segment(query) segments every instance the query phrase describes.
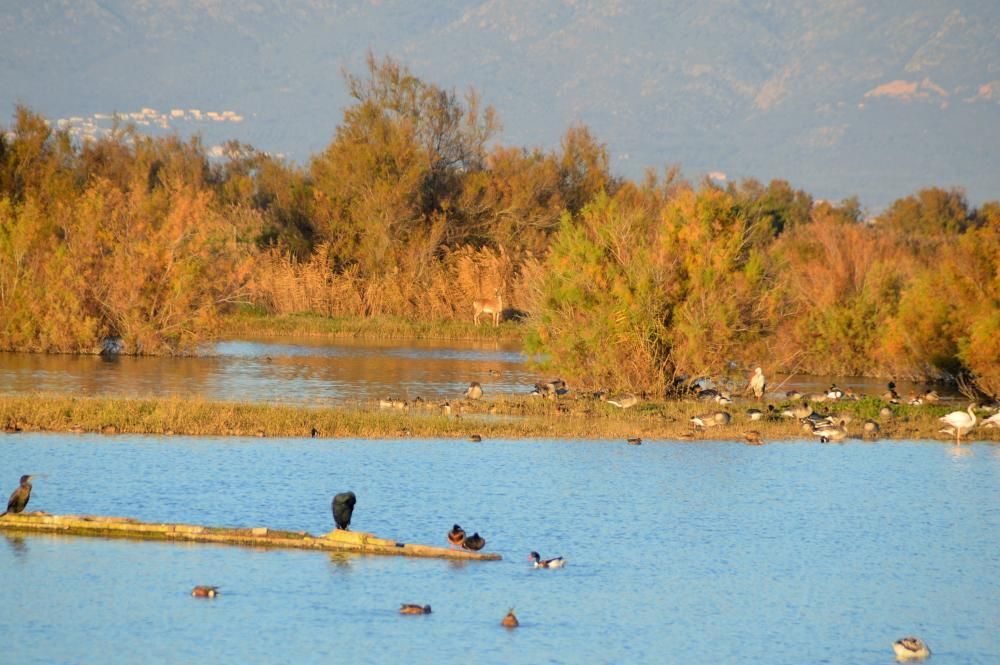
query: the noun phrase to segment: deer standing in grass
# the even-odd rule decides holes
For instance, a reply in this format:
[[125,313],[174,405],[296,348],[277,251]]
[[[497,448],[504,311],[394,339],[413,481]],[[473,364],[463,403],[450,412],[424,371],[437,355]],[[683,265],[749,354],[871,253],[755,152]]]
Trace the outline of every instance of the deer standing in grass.
[[474,321],[477,326],[480,324],[479,316],[484,313],[492,315],[493,323],[494,327],[498,326],[499,321],[502,314],[503,308],[501,296],[501,289],[496,289],[494,298],[478,298],[473,301],[474,315]]

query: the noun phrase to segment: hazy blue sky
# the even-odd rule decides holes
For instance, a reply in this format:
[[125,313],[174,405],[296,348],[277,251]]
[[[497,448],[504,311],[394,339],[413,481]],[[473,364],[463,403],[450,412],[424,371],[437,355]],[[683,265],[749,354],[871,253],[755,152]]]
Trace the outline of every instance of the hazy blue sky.
[[555,147],[570,124],[585,123],[610,148],[616,173],[638,178],[646,168],[679,164],[690,178],[714,172],[732,178],[785,179],[819,197],[838,200],[855,194],[873,210],[926,185],[965,187],[973,204],[1000,197],[1000,1],[931,0],[742,2],[737,0],[604,2],[540,0],[412,2],[406,1],[164,0],[156,3],[121,0],[1,0],[0,11],[0,107],[8,119],[18,101],[82,135],[109,126],[112,112],[128,113],[144,132],[200,132],[209,145],[232,137],[302,162],[329,143],[347,99],[341,70],[362,73],[365,53],[392,54],[425,80],[461,91],[473,86],[498,109],[505,128],[501,140],[508,145]]

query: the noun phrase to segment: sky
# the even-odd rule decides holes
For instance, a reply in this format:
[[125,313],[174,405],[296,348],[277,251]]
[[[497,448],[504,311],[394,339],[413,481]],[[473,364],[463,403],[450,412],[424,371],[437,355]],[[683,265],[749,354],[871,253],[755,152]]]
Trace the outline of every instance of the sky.
[[555,150],[568,127],[584,123],[608,148],[615,173],[631,179],[678,164],[689,178],[785,180],[820,199],[839,200],[855,195],[872,212],[925,186],[963,187],[974,206],[1000,196],[1000,3],[988,0],[861,0],[705,1],[469,0],[436,1],[146,0],[0,0],[0,119],[11,117],[17,103],[25,104],[82,140],[108,130],[116,114],[152,135],[199,133],[210,147],[234,138],[302,164],[329,143],[348,103],[343,73],[363,74],[366,53],[393,56],[425,81],[460,92],[473,88],[500,113],[503,144]]

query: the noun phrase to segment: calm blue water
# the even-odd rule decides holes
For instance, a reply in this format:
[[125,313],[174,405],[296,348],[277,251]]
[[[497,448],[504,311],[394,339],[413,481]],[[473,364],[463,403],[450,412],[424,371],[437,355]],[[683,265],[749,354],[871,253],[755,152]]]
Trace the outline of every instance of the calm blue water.
[[[220,525],[262,525],[322,532],[332,527],[329,506],[331,494],[349,488],[359,495],[353,527],[408,541],[442,544],[453,521],[482,534],[503,562],[456,562],[60,537],[0,535],[0,661],[14,663],[240,662],[579,663],[892,663],[891,641],[910,632],[923,636],[934,650],[933,663],[1000,663],[1000,446],[907,442],[832,446],[800,441],[755,448],[727,442],[656,443],[633,447],[618,441],[506,441],[233,439],[21,434],[0,436],[0,479],[9,492],[22,472],[49,474],[37,481],[30,508],[55,513],[92,513]],[[564,570],[531,570],[526,557],[531,549],[570,560]],[[194,584],[220,584],[225,594],[212,602],[188,596]],[[430,603],[433,615],[410,617],[396,614],[400,602]],[[508,606],[515,606],[523,627],[510,633],[498,625]]]

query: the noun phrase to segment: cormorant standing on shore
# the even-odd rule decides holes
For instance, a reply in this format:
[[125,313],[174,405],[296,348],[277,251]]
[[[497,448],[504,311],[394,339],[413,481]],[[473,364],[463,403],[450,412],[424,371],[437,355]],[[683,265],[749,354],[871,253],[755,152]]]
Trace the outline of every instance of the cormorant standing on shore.
[[21,513],[25,508],[30,498],[32,487],[31,483],[32,475],[22,475],[20,479],[20,484],[18,488],[14,490],[9,499],[6,512],[0,514],[0,518],[8,513]]
[[348,530],[356,502],[356,495],[352,492],[348,491],[335,495],[332,502],[332,511],[337,529]]

